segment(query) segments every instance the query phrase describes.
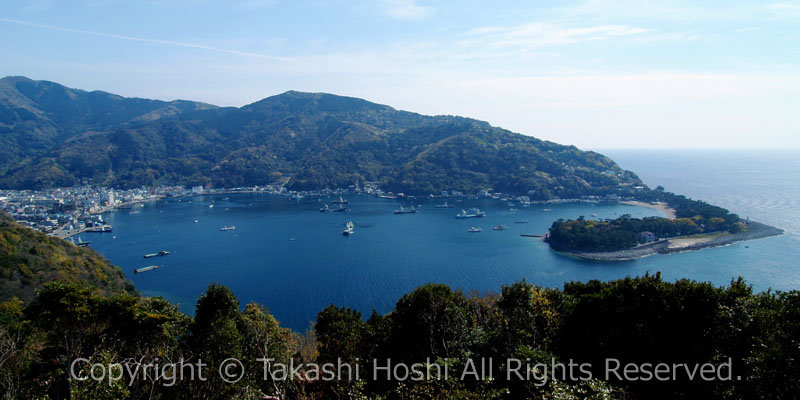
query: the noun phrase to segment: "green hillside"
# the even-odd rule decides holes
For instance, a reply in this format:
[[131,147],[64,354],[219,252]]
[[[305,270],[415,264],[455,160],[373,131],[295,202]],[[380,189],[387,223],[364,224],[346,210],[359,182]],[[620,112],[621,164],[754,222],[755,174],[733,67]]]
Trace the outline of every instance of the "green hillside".
[[113,266],[104,258],[93,250],[76,246],[64,240],[47,236],[39,232],[17,224],[4,213],[0,212],[0,302],[16,297],[26,302],[34,298],[37,290],[42,288],[46,282],[57,281],[87,284],[96,288],[98,293],[107,295],[126,292],[135,293],[135,287],[125,278],[121,269]]
[[87,183],[118,187],[128,187],[175,184],[188,185],[209,184],[217,188],[271,184],[283,177],[291,177],[289,188],[299,190],[343,187],[366,181],[376,181],[386,190],[416,194],[437,193],[442,190],[457,190],[470,193],[485,188],[524,195],[533,190],[535,199],[614,193],[623,188],[641,184],[636,175],[622,169],[605,156],[507,131],[477,120],[452,116],[425,116],[350,97],[289,91],[240,108],[223,108],[187,101],[168,102],[125,98],[103,92],[88,92],[67,88],[55,83],[17,77],[0,79],[0,188],[40,188]]

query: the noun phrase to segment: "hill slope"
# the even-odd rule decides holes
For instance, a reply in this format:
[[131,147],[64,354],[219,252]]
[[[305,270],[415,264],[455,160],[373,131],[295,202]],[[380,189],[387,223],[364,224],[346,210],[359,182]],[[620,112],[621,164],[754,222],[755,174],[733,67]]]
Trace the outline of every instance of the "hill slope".
[[112,266],[107,260],[93,250],[79,247],[61,239],[54,238],[15,223],[7,214],[0,212],[0,302],[16,297],[26,302],[33,299],[36,291],[49,281],[79,282],[95,286],[99,292],[106,295],[125,292],[134,293],[134,287],[124,276],[123,272],[117,267]]
[[167,102],[125,98],[107,93],[78,91],[50,82],[15,77],[0,79],[0,188],[38,188],[88,183],[120,187],[168,184],[210,184],[217,187],[270,184],[284,176],[291,176],[290,189],[338,188],[364,181],[377,181],[384,189],[416,194],[437,193],[442,190],[473,192],[486,188],[522,195],[535,190],[534,198],[571,197],[588,194],[607,194],[641,183],[635,175],[618,167],[611,159],[601,155],[515,133],[473,119],[450,116],[424,116],[354,98],[315,93],[287,92],[238,108],[223,108],[186,101]]

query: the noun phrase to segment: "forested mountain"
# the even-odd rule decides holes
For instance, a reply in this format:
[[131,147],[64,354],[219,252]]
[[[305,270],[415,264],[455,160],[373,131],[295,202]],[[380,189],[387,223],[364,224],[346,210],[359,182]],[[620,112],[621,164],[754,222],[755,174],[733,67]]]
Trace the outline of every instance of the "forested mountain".
[[54,281],[80,283],[94,287],[99,293],[107,295],[123,293],[135,293],[134,287],[124,276],[122,270],[112,265],[104,258],[94,251],[76,246],[64,240],[48,236],[32,229],[17,224],[6,214],[0,211],[0,303],[15,297],[25,302],[35,297],[36,291],[42,288],[46,282]]
[[214,106],[188,101],[166,102],[122,97],[103,92],[88,92],[67,88],[55,83],[11,76],[0,81],[0,188],[40,188],[88,183],[118,187],[176,184],[228,187],[270,184],[289,175],[291,190],[345,187],[358,182],[376,181],[386,190],[416,194],[437,193],[442,190],[472,192],[489,187],[501,192],[524,194],[534,190],[538,199],[612,193],[623,187],[642,184],[635,175],[618,167],[612,160],[604,156],[518,134],[473,119],[450,116],[425,116],[354,98],[315,93],[287,92],[239,108]]

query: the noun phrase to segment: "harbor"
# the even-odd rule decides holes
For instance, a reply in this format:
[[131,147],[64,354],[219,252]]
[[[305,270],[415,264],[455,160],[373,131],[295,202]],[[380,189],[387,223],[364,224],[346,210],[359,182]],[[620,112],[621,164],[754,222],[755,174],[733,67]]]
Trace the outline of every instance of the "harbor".
[[[338,200],[339,195],[308,196],[298,201],[285,196],[248,193],[223,196],[194,196],[189,200],[167,198],[145,204],[136,215],[125,209],[103,214],[104,222],[114,227],[114,233],[85,233],[79,236],[113,263],[122,267],[144,295],[164,296],[176,303],[191,304],[211,280],[223,282],[236,290],[243,302],[256,301],[284,311],[278,316],[290,326],[300,328],[329,302],[370,311],[373,306],[387,310],[408,289],[429,282],[440,282],[471,290],[498,290],[503,283],[526,279],[546,287],[557,287],[570,280],[612,279],[659,270],[676,277],[686,273],[686,264],[707,265],[705,278],[724,284],[735,272],[733,267],[757,262],[765,246],[781,245],[784,238],[750,241],[748,250],[740,245],[628,261],[614,267],[558,254],[538,237],[546,233],[555,219],[597,214],[599,219],[629,214],[636,217],[663,216],[658,210],[615,203],[568,202],[523,206],[516,200],[519,211],[510,212],[508,202],[498,199],[448,198],[455,208],[435,208],[444,202],[444,198],[386,199],[364,195],[347,195],[349,213],[320,213],[318,209],[331,200]],[[481,218],[455,219],[456,213],[475,208],[486,214]],[[413,204],[418,213],[402,216],[393,213],[402,206],[405,210]],[[135,274],[131,271],[151,264],[160,266],[158,270]],[[168,256],[143,259],[143,255],[163,250],[170,251]],[[353,222],[353,232],[344,237],[348,222]],[[220,232],[224,226],[236,226],[235,231]],[[507,225],[507,230],[493,231],[493,226]],[[470,227],[481,228],[481,232],[468,233]],[[143,260],[159,260],[143,265]]]

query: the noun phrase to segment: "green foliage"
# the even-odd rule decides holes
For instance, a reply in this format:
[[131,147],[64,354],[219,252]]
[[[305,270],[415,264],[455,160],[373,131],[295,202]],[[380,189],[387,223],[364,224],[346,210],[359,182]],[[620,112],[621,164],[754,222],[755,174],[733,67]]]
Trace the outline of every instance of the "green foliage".
[[135,293],[135,288],[124,276],[122,270],[111,265],[104,257],[90,249],[79,247],[60,239],[51,237],[17,224],[4,212],[0,211],[0,301],[17,298],[26,303],[35,297],[35,291],[42,288],[45,283],[50,281],[81,282],[94,286],[98,292],[106,294],[123,293]]
[[[601,399],[643,398],[652,399],[697,398],[712,399],[787,398],[800,389],[796,377],[800,370],[800,296],[799,292],[756,293],[740,279],[723,288],[687,280],[664,282],[659,275],[605,282],[567,283],[562,290],[543,289],[522,281],[503,288],[501,294],[467,297],[442,285],[425,285],[399,299],[394,310],[385,316],[375,313],[365,322],[357,311],[330,305],[318,313],[316,330],[302,336],[280,326],[264,307],[250,303],[241,311],[238,300],[227,288],[213,283],[199,299],[194,319],[187,317],[161,298],[143,299],[128,295],[104,296],[78,284],[48,283],[20,316],[18,300],[2,304],[3,315],[10,316],[0,328],[0,382],[6,392],[20,398],[188,398],[255,399],[268,395],[282,398],[489,399],[504,398]],[[395,381],[373,380],[369,372],[358,381],[265,380],[260,359],[271,358],[273,363],[330,362],[339,357],[352,363],[373,359],[425,363],[430,368],[447,366],[451,372],[447,379]],[[78,357],[105,364],[154,361],[158,360],[201,359],[207,364],[207,381],[179,380],[171,387],[164,379],[135,379],[133,384],[76,380],[67,375],[70,363]],[[623,363],[719,363],[732,360],[734,372],[742,380],[708,382],[679,376],[677,380],[644,382],[603,380],[606,358],[614,358]],[[530,380],[506,379],[504,360],[510,357],[546,365],[556,362],[588,363],[594,379],[583,381],[557,376],[541,383]],[[215,367],[227,357],[236,357],[250,368],[241,380],[232,384],[219,381]],[[495,360],[491,379],[460,378],[467,361],[490,357]],[[86,365],[78,373],[88,373]]]

